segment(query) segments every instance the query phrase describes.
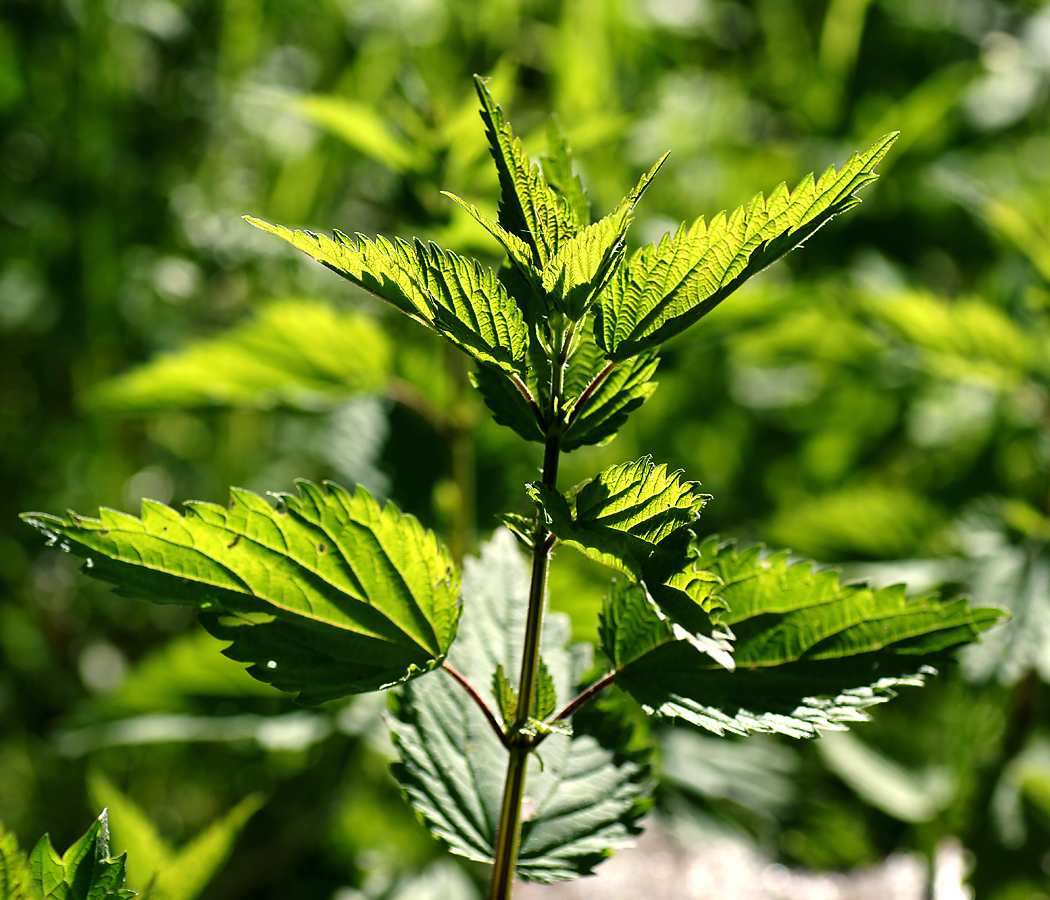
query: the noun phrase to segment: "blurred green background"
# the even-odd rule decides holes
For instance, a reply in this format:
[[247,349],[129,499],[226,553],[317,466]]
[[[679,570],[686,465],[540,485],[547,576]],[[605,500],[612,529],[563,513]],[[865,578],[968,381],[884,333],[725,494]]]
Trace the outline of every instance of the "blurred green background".
[[[185,611],[124,600],[76,573],[76,562],[15,518],[20,510],[137,509],[139,499],[225,501],[227,485],[290,491],[295,477],[363,483],[440,531],[460,554],[478,546],[503,510],[527,511],[522,485],[536,476],[540,451],[486,420],[460,359],[347,283],[240,221],[246,212],[302,228],[424,237],[495,262],[497,248],[438,191],[447,188],[491,211],[497,194],[469,76],[484,73],[532,153],[543,151],[549,112],[559,115],[596,212],[603,215],[665,149],[673,153],[647,194],[632,232],[634,245],[844,159],[890,129],[903,133],[863,201],[667,348],[656,393],[611,445],[574,452],[563,465],[563,486],[645,452],[684,470],[715,496],[703,515],[709,531],[783,547],[879,582],[970,592],[977,601],[1011,608],[1014,618],[923,690],[911,690],[846,736],[807,744],[754,738],[735,748],[692,732],[662,733],[661,821],[741,834],[790,865],[850,869],[904,847],[930,856],[946,837],[968,848],[976,897],[998,900],[1050,897],[1050,396],[1050,4],[985,0],[102,0],[0,0],[0,801],[0,818],[26,846],[47,830],[62,849],[108,804],[118,848],[129,847],[131,887],[142,889],[157,870],[156,897],[362,898],[423,897],[416,873],[461,894],[479,874],[452,866],[412,817],[387,774],[382,698],[368,697],[307,712],[237,671]],[[562,553],[552,571],[553,604],[572,613],[578,638],[593,636],[602,575]],[[149,359],[219,336],[223,366],[182,358],[114,382]],[[343,345],[363,328],[368,333],[359,357]]]

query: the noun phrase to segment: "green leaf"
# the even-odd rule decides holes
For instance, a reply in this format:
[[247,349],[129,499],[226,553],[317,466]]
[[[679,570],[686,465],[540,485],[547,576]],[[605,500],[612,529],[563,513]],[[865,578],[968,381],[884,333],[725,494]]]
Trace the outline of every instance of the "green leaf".
[[15,835],[5,830],[0,822],[0,900],[38,900],[40,892],[34,889],[27,860],[20,849]]
[[130,875],[134,883],[150,885],[149,896],[154,900],[193,900],[201,894],[230,856],[234,843],[248,821],[265,803],[261,794],[254,794],[247,797],[181,847],[177,849],[164,840],[141,809],[97,771],[89,779],[91,793],[96,802],[104,803],[114,812],[114,841],[128,850]]
[[573,508],[559,492],[541,483],[530,485],[530,494],[546,516],[549,529],[561,541],[593,559],[630,575],[637,581],[642,581],[654,555],[678,547],[681,537],[697,519],[708,497],[698,491],[699,483],[683,481],[680,470],[672,473],[665,464],[655,465],[651,457],[647,456],[636,461],[609,467],[582,488],[576,496]]
[[308,232],[295,231],[246,216],[252,225],[280,237],[357,285],[389,302],[414,319],[439,331],[479,361],[511,371],[520,369],[528,344],[528,332],[520,311],[492,272],[481,268],[477,262],[418,240],[411,245],[399,238],[392,242],[379,236],[374,243],[359,233],[357,243],[339,231],[334,232],[334,239]]
[[219,405],[243,408],[266,408],[281,405],[312,409],[334,405],[351,395],[379,391],[385,384],[391,370],[391,347],[386,335],[369,315],[339,312],[323,301],[285,300],[264,306],[253,318],[217,336],[193,342],[178,351],[164,355],[98,387],[87,398],[91,410],[124,412]]
[[[565,377],[565,395],[569,398],[568,411],[570,423],[562,438],[562,450],[568,452],[587,445],[608,443],[618,433],[631,413],[645,402],[656,390],[657,384],[653,379],[660,360],[653,354],[643,354],[612,366],[608,372],[604,372],[608,362],[589,334],[585,330],[577,350],[570,358]],[[576,402],[598,376],[603,378],[598,386],[578,413],[575,408]]]
[[515,718],[518,700],[517,693],[506,674],[502,664],[497,664],[493,677],[492,693],[499,713],[504,725],[509,727]]
[[518,389],[505,374],[494,369],[482,367],[469,375],[470,382],[478,390],[497,423],[511,428],[525,440],[541,443],[545,442],[545,436],[538,423],[535,413]]
[[41,897],[45,900],[124,900],[135,896],[135,892],[125,888],[125,857],[111,858],[107,813],[105,809],[84,835],[61,856],[55,850],[46,833],[38,842],[31,853],[28,862],[33,896]]
[[814,571],[812,563],[789,564],[786,551],[763,557],[759,546],[741,550],[712,538],[697,547],[696,566],[719,577],[719,595],[728,606],[721,619],[735,630],[735,671],[725,671],[686,641],[677,640],[669,624],[658,619],[644,594],[634,587],[612,590],[601,615],[602,648],[618,672],[616,681],[652,714],[676,717],[718,733],[778,732],[796,736],[814,736],[821,729],[842,730],[848,723],[866,720],[865,708],[893,697],[894,686],[923,683],[931,659],[952,648],[970,642],[1002,618],[1002,611],[989,608],[970,609],[965,599],[943,602],[931,597],[908,599],[902,585],[876,590],[862,584],[841,585],[837,570]]
[[[567,880],[587,873],[618,848],[628,845],[646,808],[651,787],[645,762],[625,753],[626,736],[610,724],[607,731],[580,714],[573,718],[574,736],[552,732],[538,751],[543,760],[530,759],[525,789],[532,812],[523,825],[518,870],[521,878],[539,881]],[[434,834],[459,855],[491,863],[508,754],[476,706],[451,678],[430,677],[407,684],[391,723],[402,760],[394,771],[410,801]],[[468,559],[464,574],[464,619],[459,636],[450,653],[450,662],[474,684],[490,683],[493,671],[519,672],[528,596],[528,567],[509,532],[501,531],[482,550],[481,559]],[[571,626],[564,616],[548,615],[543,632],[543,657],[557,696],[571,697],[590,661],[585,647],[566,648]]]
[[626,233],[633,219],[633,209],[666,158],[666,154],[640,180],[635,188],[612,213],[562,243],[559,249],[542,268],[542,288],[548,298],[548,307],[560,309],[572,322],[583,318],[594,300],[599,295],[615,272],[624,255]]
[[337,137],[359,152],[401,175],[423,170],[430,162],[427,154],[420,148],[404,141],[372,105],[333,95],[311,95],[293,98],[290,105],[295,112]]
[[590,205],[580,177],[573,170],[571,150],[567,138],[560,128],[557,118],[552,116],[548,124],[548,152],[541,156],[542,171],[545,180],[556,193],[565,200],[576,216],[578,222],[585,224],[590,221]]
[[431,305],[418,270],[414,248],[400,238],[392,242],[380,236],[373,242],[363,235],[357,234],[357,241],[336,230],[333,238],[306,231],[296,231],[246,215],[244,219],[257,228],[279,237],[348,280],[391,304],[410,317],[429,327],[434,327]]
[[720,212],[708,226],[701,216],[688,229],[683,225],[674,236],[665,236],[658,246],[650,245],[636,252],[604,292],[595,321],[596,340],[611,360],[622,360],[655,347],[689,327],[713,309],[747,279],[805,241],[829,219],[861,202],[854,193],[877,177],[872,171],[896,138],[895,132],[879,140],[864,152],[853,156],[837,173],[831,166],[818,181],[809,175],[790,194],[783,183],[766,200],[761,193],[729,215]]
[[142,501],[142,519],[104,508],[96,520],[70,513],[63,518],[33,512],[22,517],[87,560],[86,573],[118,586],[120,594],[161,603],[180,603],[197,607],[206,630],[231,644],[225,655],[250,665],[249,674],[284,691],[298,692],[300,703],[316,704],[354,693],[383,689],[441,664],[455,635],[459,615],[458,575],[446,548],[413,517],[401,514],[391,503],[382,508],[362,487],[352,494],[332,483],[327,491],[306,481],[298,483],[301,496],[280,494],[276,508],[257,494],[232,488],[229,509],[203,502],[187,502],[185,517],[158,502]]
[[497,168],[501,191],[498,223],[502,229],[527,244],[532,251],[532,265],[541,269],[556,255],[563,242],[573,237],[582,225],[572,207],[547,184],[538,167],[532,163],[505,118],[502,109],[496,105],[483,80],[475,75],[475,85],[482,106],[481,115],[485,125],[491,153]]
[[948,300],[917,291],[909,291],[887,297],[871,297],[862,301],[862,308],[895,338],[920,351],[920,362],[932,373],[941,378],[978,380],[1007,389],[1015,389],[1030,375],[1046,375],[1047,366],[1044,354],[1040,352],[1041,338],[1014,320],[999,307],[975,298],[954,298]]

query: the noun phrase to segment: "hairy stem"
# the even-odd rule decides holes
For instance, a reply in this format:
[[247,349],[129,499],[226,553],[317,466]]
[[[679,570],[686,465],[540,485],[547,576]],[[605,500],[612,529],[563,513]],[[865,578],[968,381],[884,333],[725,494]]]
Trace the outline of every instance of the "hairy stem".
[[[552,541],[542,518],[537,515],[534,537],[529,597],[519,685],[518,701],[510,736],[510,745],[488,900],[510,900],[520,843],[523,798],[530,746],[518,738],[517,732],[526,723],[533,708],[536,691],[544,607],[544,598]],[[562,432],[559,418],[565,361],[564,335],[558,335],[555,343],[551,375],[550,407],[544,453],[542,482],[552,488],[556,487]]]

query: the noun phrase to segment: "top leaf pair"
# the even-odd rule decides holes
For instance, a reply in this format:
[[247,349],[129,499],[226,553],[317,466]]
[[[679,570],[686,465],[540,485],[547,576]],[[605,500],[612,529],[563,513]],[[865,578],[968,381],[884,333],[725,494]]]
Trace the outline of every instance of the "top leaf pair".
[[[645,400],[652,388],[643,389],[654,370],[651,354],[664,342],[700,319],[750,277],[805,240],[832,217],[858,203],[856,191],[876,178],[873,170],[896,138],[896,132],[882,138],[861,154],[854,154],[839,172],[831,167],[817,180],[808,175],[792,192],[783,183],[766,199],[761,193],[731,213],[719,213],[708,224],[703,217],[625,258],[625,239],[635,206],[666,156],[641,178],[634,190],[605,218],[589,224],[589,206],[563,137],[554,128],[543,172],[532,162],[481,79],[475,81],[502,192],[496,222],[459,197],[449,194],[503,246],[509,259],[497,274],[432,243],[350,237],[336,230],[333,238],[247,218],[252,224],[274,234],[457,344],[482,365],[478,386],[499,420],[533,441],[553,428],[569,432],[575,402],[591,388],[589,402],[614,399],[592,396],[616,365],[646,354],[630,366],[628,381],[640,381],[624,404],[612,403],[602,427],[577,428],[570,447],[607,439],[630,410]],[[565,369],[566,383],[579,382],[576,394],[554,410],[548,383],[547,360]],[[499,387],[499,372],[513,383],[520,396]]]

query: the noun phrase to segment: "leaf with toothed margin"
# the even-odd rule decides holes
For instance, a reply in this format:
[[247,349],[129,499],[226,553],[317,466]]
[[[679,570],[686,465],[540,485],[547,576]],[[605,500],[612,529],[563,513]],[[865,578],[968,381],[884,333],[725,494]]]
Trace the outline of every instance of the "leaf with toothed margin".
[[[128,900],[137,894],[126,887],[126,854],[115,858],[110,856],[110,840],[107,810],[101,814],[84,835],[59,856],[47,834],[40,838],[26,861],[0,827],[0,866],[22,864],[22,872],[16,872],[14,883],[8,877],[6,886],[8,890],[0,894],[4,900]],[[5,887],[4,873],[0,869],[0,888]],[[23,893],[9,893],[12,883]],[[15,852],[9,856],[6,851],[13,847]]]
[[666,464],[655,465],[650,455],[636,461],[609,467],[580,489],[572,504],[556,490],[541,483],[530,485],[529,493],[546,518],[549,530],[561,541],[593,559],[642,580],[646,568],[658,557],[669,552],[676,558],[683,558],[691,533],[688,529],[697,519],[708,497],[698,491],[699,483],[682,480],[681,471],[669,472]]
[[860,203],[855,192],[876,179],[873,169],[889,150],[897,135],[886,135],[862,153],[853,155],[839,171],[830,166],[816,182],[811,174],[791,192],[781,183],[766,200],[761,193],[729,215],[721,212],[707,225],[702,217],[655,246],[650,244],[635,253],[610,283],[597,307],[594,336],[611,360],[622,360],[655,347],[691,326],[736,290],[743,282],[807,240],[832,217]]
[[15,835],[5,830],[4,826],[0,822],[0,897],[4,900],[39,900],[41,893],[34,887],[25,855],[20,849]]
[[[608,443],[614,438],[631,413],[650,398],[658,386],[654,379],[659,362],[655,354],[647,353],[611,366],[594,341],[585,323],[580,345],[569,359],[565,375],[564,389],[572,419],[562,438],[562,450],[568,452],[583,446]],[[602,379],[578,414],[574,411],[576,403],[596,377]]]
[[581,224],[572,206],[548,185],[537,166],[533,164],[506,119],[501,108],[496,104],[482,79],[475,75],[475,86],[482,105],[481,116],[484,122],[492,156],[496,164],[501,192],[498,226],[530,247],[534,267],[542,269],[557,252],[563,243],[579,231]]
[[[523,824],[517,875],[528,881],[562,881],[590,874],[595,866],[618,849],[629,846],[648,807],[651,788],[647,751],[627,750],[630,733],[620,717],[583,711],[571,717],[572,735],[552,730],[529,760],[525,788],[529,811]],[[455,853],[480,862],[492,862],[508,754],[482,713],[453,678],[436,675],[408,683],[396,697],[391,726],[401,759],[393,770],[407,797],[432,833]],[[482,549],[480,559],[467,559],[463,581],[464,617],[448,661],[485,694],[500,666],[504,673],[499,706],[509,712],[518,692],[515,681],[519,672],[528,605],[529,567],[509,532],[501,529]],[[580,688],[579,679],[591,667],[590,645],[569,647],[570,624],[564,615],[547,614],[542,637],[542,652],[549,678],[540,710],[563,704]]]
[[542,288],[550,308],[560,310],[571,320],[581,319],[612,277],[623,258],[627,230],[632,222],[634,208],[666,158],[666,153],[640,179],[637,185],[615,210],[600,220],[588,226],[562,244],[542,269]]
[[398,238],[392,242],[379,236],[374,242],[359,234],[356,241],[337,231],[334,238],[291,229],[246,216],[250,224],[279,237],[354,283],[390,303],[414,319],[438,331],[478,361],[510,372],[522,369],[529,338],[523,315],[493,272],[483,269],[478,262],[417,240],[412,245]]
[[588,223],[590,219],[590,204],[580,177],[573,172],[572,156],[568,141],[556,118],[552,115],[548,123],[548,151],[541,156],[542,172],[545,180],[557,194],[565,200],[576,215],[577,219],[580,223]]
[[306,481],[298,482],[300,496],[280,494],[276,508],[260,495],[232,488],[229,508],[202,502],[187,502],[185,516],[162,504],[143,500],[141,518],[103,508],[98,519],[29,513],[21,517],[89,561],[85,573],[115,585],[120,594],[161,603],[179,603],[197,607],[206,630],[231,644],[225,655],[250,665],[249,673],[311,705],[351,694],[383,689],[440,666],[456,633],[459,614],[458,574],[446,548],[413,517],[404,515],[391,504],[382,507],[360,486],[353,494],[334,484],[325,489]]
[[616,683],[633,695],[650,714],[676,717],[718,733],[778,732],[798,737],[816,736],[820,729],[843,730],[849,723],[866,720],[865,708],[892,698],[897,685],[920,685],[946,650],[975,641],[979,633],[1002,620],[1002,610],[987,608],[971,609],[963,598],[945,602],[933,597],[908,598],[902,585],[875,590],[863,584],[840,584],[837,570],[814,571],[812,563],[789,564],[786,551],[763,557],[761,546],[741,550],[712,538],[696,547],[695,567],[718,577],[717,591],[728,607],[721,617],[736,632],[735,671],[727,671],[674,634],[669,624],[659,619],[642,590],[628,585],[614,587],[603,608],[600,630],[602,647],[617,671]]

